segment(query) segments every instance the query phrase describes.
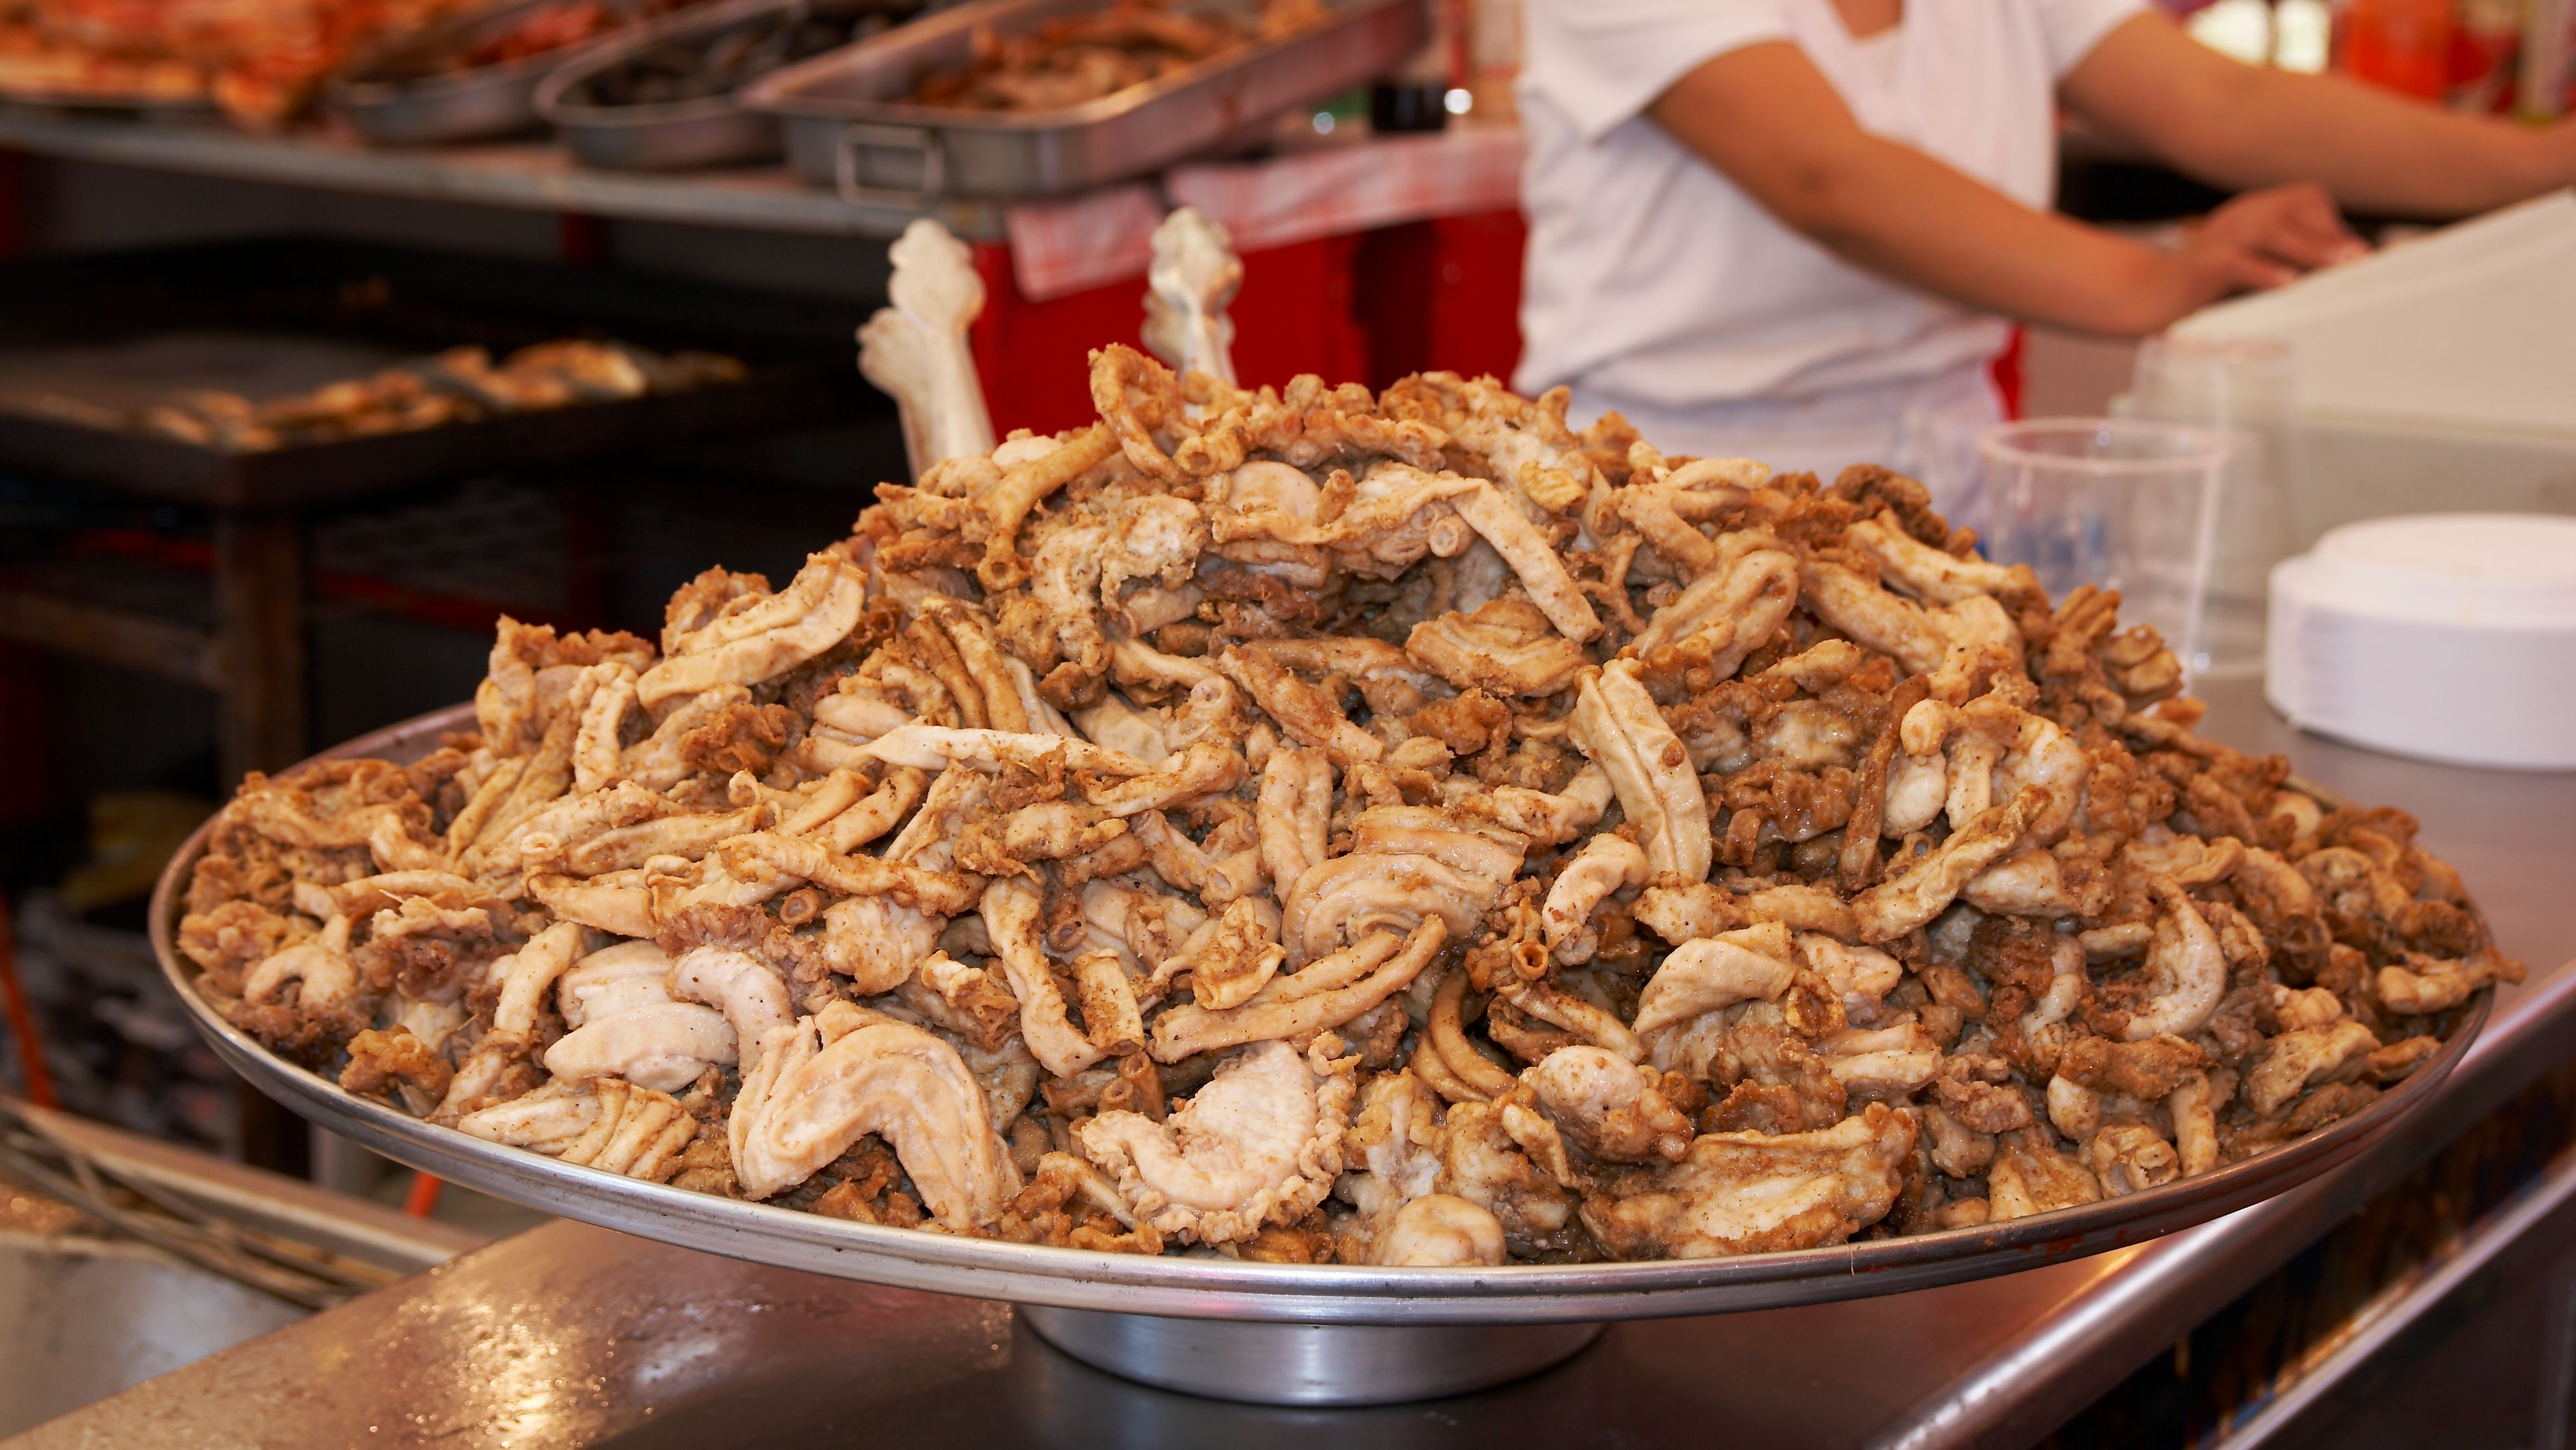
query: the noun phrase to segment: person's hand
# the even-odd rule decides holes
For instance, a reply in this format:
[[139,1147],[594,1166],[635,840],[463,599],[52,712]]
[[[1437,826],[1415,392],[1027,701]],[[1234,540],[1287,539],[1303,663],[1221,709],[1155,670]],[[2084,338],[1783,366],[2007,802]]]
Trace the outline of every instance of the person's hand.
[[2328,192],[2321,185],[2301,183],[2248,192],[2229,201],[2188,232],[2183,254],[2201,274],[2228,291],[2266,289],[2283,285],[2311,271],[2363,255],[2368,249],[2345,225]]
[[2157,309],[2166,324],[2231,294],[2281,286],[2309,272],[2363,255],[2368,248],[2347,229],[2324,187],[2303,182],[2252,191],[2230,200],[2187,231],[2184,246],[2165,256]]
[[2576,117],[2567,117],[2551,123],[2540,131],[2541,144],[2545,149],[2547,159],[2543,178],[2546,187],[2576,186]]

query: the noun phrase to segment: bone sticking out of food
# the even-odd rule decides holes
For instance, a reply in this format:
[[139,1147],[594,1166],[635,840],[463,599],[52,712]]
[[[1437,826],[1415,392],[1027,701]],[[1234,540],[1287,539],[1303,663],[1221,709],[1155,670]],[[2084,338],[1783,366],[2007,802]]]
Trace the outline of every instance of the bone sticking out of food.
[[888,288],[891,305],[876,312],[860,330],[860,371],[895,400],[902,420],[908,460],[916,478],[943,460],[991,453],[995,435],[965,333],[985,304],[985,288],[973,268],[971,250],[933,219],[912,221],[888,251],[894,267]]
[[1149,351],[1180,373],[1197,372],[1229,385],[1237,382],[1230,349],[1236,328],[1226,310],[1243,282],[1243,265],[1225,228],[1193,207],[1183,206],[1172,211],[1153,232],[1143,339]]

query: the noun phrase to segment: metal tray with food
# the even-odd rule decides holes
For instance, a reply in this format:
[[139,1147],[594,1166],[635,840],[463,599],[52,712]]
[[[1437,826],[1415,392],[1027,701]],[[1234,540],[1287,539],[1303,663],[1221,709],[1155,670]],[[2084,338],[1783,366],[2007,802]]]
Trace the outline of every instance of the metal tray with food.
[[[0,462],[192,503],[226,507],[290,507],[487,470],[600,456],[755,429],[812,426],[885,405],[848,368],[848,335],[858,316],[737,290],[542,264],[338,242],[271,239],[26,261],[0,266]],[[501,396],[541,372],[557,373],[564,397]],[[689,355],[694,378],[636,378]],[[612,376],[584,379],[580,367],[604,367]]]
[[[890,1286],[1017,1302],[1041,1334],[1081,1359],[1151,1383],[1229,1398],[1313,1403],[1380,1402],[1481,1388],[1542,1368],[1584,1347],[1605,1321],[1769,1309],[1896,1293],[2000,1275],[2147,1241],[2272,1197],[2348,1162],[2438,1093],[2487,1020],[2493,993],[2481,992],[2459,1009],[2437,1054],[2354,1114],[2273,1150],[2154,1188],[2010,1221],[1806,1249],[1711,1259],[1447,1269],[1267,1263],[1213,1256],[1138,1257],[924,1232],[720,1197],[574,1164],[425,1122],[392,1105],[345,1091],[234,1026],[197,988],[198,968],[178,951],[176,930],[212,821],[173,855],[153,898],[149,930],[163,972],[218,1055],[264,1093],[351,1141],[449,1181],[601,1227],[735,1258]],[[460,704],[344,743],[315,760],[416,762],[477,722],[473,706]]]
[[[1373,395],[1301,378],[1284,396],[1095,353],[1098,418],[1052,438],[1023,432],[892,487],[787,581],[711,568],[680,588],[657,637],[501,623],[469,730],[462,709],[354,743],[315,766],[250,780],[170,869],[154,920],[202,1025],[263,1086],[362,1141],[432,1170],[642,1234],[876,1281],[1031,1302],[1040,1333],[1155,1381],[1259,1397],[1275,1388],[1167,1351],[1227,1342],[1252,1361],[1476,1366],[1570,1352],[1588,1320],[1764,1307],[1947,1283],[2125,1243],[2239,1207],[2356,1152],[2434,1090],[2485,1012],[2486,987],[2519,980],[2459,875],[2401,810],[2356,808],[2195,730],[2182,664],[2115,594],[2082,585],[2053,601],[2029,570],[1975,558],[1918,483],[1872,467],[1832,484],[1739,459],[1670,460],[1616,421],[1579,434],[1538,401],[1449,373],[1415,375]],[[1142,1327],[1122,1314],[1288,1322],[1284,1331]],[[1520,1327],[1472,1347],[1399,1325]]]
[[507,0],[453,15],[356,59],[328,85],[330,107],[370,141],[387,145],[422,145],[496,139],[534,130],[540,123],[535,101],[538,86],[555,70],[589,55],[618,35],[686,7],[691,0]]
[[204,67],[173,57],[128,56],[67,34],[30,7],[11,6],[0,12],[0,103],[55,109],[155,115],[213,111],[210,77]]
[[[1007,111],[922,102],[923,83],[973,72],[980,61],[1102,12],[1098,0],[977,0],[858,46],[770,75],[744,92],[744,105],[783,117],[790,163],[808,182],[836,188],[856,205],[922,206],[945,196],[1032,197],[1062,194],[1142,175],[1190,156],[1252,143],[1283,113],[1345,91],[1386,72],[1425,42],[1429,24],[1422,0],[1314,0],[1296,25],[1277,26],[1191,64],[1153,67],[1157,73],[1104,94],[1056,105],[1037,87]],[[1261,27],[1251,7],[1217,3],[1154,8],[1186,22]]]
[[705,9],[667,17],[555,71],[536,90],[536,110],[584,165],[621,170],[668,171],[767,161],[780,154],[783,144],[778,117],[742,108],[738,91],[763,76],[878,34],[921,13],[921,0],[731,0]]

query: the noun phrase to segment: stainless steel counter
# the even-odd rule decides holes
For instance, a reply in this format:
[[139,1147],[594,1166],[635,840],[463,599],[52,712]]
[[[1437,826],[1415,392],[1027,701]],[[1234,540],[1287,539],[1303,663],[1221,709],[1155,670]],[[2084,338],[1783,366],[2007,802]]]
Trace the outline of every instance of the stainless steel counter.
[[2352,1165],[2286,1196],[2143,1247],[1963,1286],[1796,1310],[1618,1325],[1574,1361],[1531,1380],[1471,1398],[1366,1410],[1282,1411],[1191,1399],[1110,1379],[1045,1347],[998,1305],[879,1289],[736,1263],[565,1223],[542,1228],[125,1393],[10,1445],[761,1445],[840,1435],[909,1447],[988,1444],[1300,1446],[1476,1443],[1623,1446],[1767,1437],[1793,1445],[2018,1445],[2042,1436],[2567,1054],[2576,1034],[2576,776],[2521,776],[2401,762],[2289,733],[2244,685],[2215,690],[2210,733],[2247,747],[2287,750],[2306,777],[2367,803],[2399,802],[2423,818],[2427,843],[2461,867],[2509,950],[2532,964],[2532,981],[2506,993],[2473,1053],[2427,1109]]

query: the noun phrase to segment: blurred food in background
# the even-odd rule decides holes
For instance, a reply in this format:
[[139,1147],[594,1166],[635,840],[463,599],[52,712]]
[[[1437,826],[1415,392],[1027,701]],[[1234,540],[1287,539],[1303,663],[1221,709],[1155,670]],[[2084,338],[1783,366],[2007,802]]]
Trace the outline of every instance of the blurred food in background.
[[454,73],[515,62],[587,41],[685,8],[697,0],[649,0],[639,5],[614,7],[599,0],[564,0],[533,11],[523,23],[492,39],[440,59],[437,68],[440,73]]
[[95,797],[89,802],[90,857],[64,874],[57,897],[64,908],[78,915],[148,896],[164,863],[194,829],[213,812],[211,804],[199,798],[172,792],[147,789],[109,792]]
[[1119,0],[1104,10],[1052,20],[1027,36],[1001,37],[979,30],[974,60],[965,68],[933,71],[922,79],[911,98],[916,104],[979,111],[1045,111],[1073,107],[1166,77],[1263,40],[1283,36],[1327,18],[1331,11],[1319,0],[1263,0],[1256,19],[1217,10],[1186,10],[1165,0]]
[[575,99],[599,107],[666,104],[727,94],[763,75],[879,33],[920,13],[920,0],[807,0],[706,38],[658,43],[579,85]]
[[155,433],[205,447],[253,451],[471,422],[490,417],[742,382],[747,372],[736,358],[701,351],[661,355],[622,343],[569,340],[522,348],[497,365],[483,346],[458,347],[426,359],[306,392],[260,401],[227,391],[199,389],[180,391],[140,409],[124,412],[50,394],[17,406],[69,421]]
[[0,10],[0,94],[151,104],[210,101],[239,122],[261,128],[278,126],[299,113],[326,75],[360,50],[386,37],[408,31],[474,0],[13,0]]

